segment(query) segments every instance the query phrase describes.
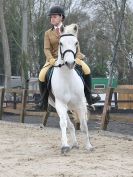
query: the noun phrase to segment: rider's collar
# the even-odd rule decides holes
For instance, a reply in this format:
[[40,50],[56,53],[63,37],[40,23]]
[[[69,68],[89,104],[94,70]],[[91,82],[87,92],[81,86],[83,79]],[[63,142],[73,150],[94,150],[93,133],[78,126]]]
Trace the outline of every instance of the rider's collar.
[[62,22],[57,26],[55,26],[53,25],[51,29],[52,30],[56,29],[58,27],[59,29],[62,25],[65,26]]
[[63,25],[62,21],[58,26],[54,26],[55,30],[57,28],[59,28]]

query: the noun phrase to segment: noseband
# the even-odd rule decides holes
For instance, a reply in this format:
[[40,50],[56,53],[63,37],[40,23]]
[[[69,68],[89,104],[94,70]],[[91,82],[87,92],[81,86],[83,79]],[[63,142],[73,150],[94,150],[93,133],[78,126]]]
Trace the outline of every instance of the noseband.
[[[63,60],[66,53],[69,52],[71,52],[74,56],[74,60],[76,57],[76,56],[78,48],[76,48],[76,52],[74,53],[71,49],[65,50],[62,54],[61,47],[60,45],[60,52],[62,61]],[[64,34],[60,36],[60,38],[63,37],[68,36],[72,36],[76,37],[72,34]]]

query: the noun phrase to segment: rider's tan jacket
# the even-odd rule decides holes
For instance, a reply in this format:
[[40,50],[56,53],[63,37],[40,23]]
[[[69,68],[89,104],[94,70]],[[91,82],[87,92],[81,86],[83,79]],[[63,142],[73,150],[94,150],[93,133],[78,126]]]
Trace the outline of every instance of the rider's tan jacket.
[[[46,57],[46,61],[50,61],[50,59],[55,58],[55,60],[58,56],[58,48],[60,36],[57,34],[54,28],[53,28],[49,29],[49,30],[45,32],[44,39],[44,52]],[[80,47],[78,47],[78,49],[77,53],[76,58],[83,59],[84,57],[84,56],[80,51]]]

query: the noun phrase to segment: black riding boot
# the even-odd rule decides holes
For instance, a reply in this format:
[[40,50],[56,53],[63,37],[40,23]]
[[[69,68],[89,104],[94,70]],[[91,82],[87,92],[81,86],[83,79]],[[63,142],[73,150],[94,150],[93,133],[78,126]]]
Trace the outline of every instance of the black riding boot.
[[40,95],[41,97],[38,105],[37,106],[38,109],[43,110],[47,110],[48,104],[48,99],[49,93],[47,88],[47,84],[48,83],[39,81],[39,85]]
[[85,85],[84,91],[85,93],[86,99],[89,105],[93,104],[97,102],[101,99],[99,95],[95,96],[97,97],[92,96],[91,89],[91,84],[92,86],[91,79],[91,75],[90,74],[82,76],[84,77]]

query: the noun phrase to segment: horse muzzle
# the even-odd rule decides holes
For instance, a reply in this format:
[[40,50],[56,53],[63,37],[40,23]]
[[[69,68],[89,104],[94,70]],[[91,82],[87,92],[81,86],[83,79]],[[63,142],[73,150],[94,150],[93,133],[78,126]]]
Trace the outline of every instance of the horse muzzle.
[[69,69],[73,69],[75,66],[75,61],[71,62],[71,63],[66,61],[65,64]]

